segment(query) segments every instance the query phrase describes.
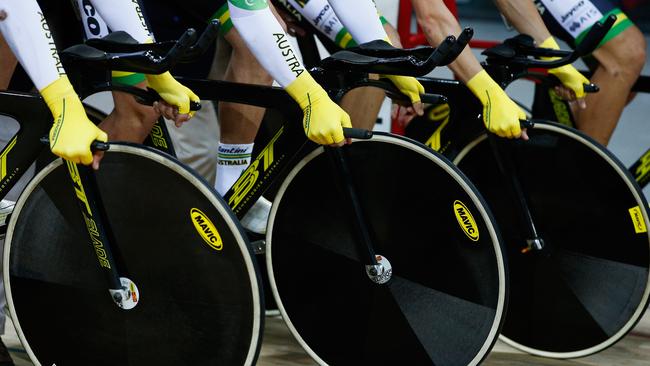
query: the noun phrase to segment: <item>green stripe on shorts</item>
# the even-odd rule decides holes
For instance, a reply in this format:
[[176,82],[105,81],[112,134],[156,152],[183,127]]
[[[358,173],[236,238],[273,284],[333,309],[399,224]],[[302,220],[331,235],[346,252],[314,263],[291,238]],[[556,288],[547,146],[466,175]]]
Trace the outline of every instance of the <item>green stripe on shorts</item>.
[[[621,33],[628,28],[634,24],[621,9],[615,8],[609,12],[604,15],[600,21],[602,21],[611,15],[615,15],[617,18],[616,22],[597,47],[598,48],[617,36]],[[576,46],[580,44],[584,39],[592,27],[584,31],[576,38],[575,42]]]
[[141,73],[134,73],[129,75],[123,76],[112,76],[112,83],[115,85],[121,85],[134,86],[141,83],[145,81],[145,75]]
[[230,11],[229,13],[228,3],[226,2],[222,7],[217,10],[217,12],[208,20],[211,21],[217,18],[220,22],[220,31],[222,35],[226,35],[233,27],[233,23],[230,17]]

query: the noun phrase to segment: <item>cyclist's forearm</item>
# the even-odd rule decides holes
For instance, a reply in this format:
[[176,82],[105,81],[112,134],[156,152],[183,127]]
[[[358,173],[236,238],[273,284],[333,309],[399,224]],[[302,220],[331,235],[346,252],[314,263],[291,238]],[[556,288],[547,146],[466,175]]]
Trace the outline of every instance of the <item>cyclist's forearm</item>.
[[283,88],[289,85],[299,76],[306,71],[297,56],[285,32],[265,1],[257,0],[247,2],[236,0],[228,0],[231,18],[235,27],[248,47],[260,63]]
[[531,0],[494,0],[501,13],[505,16],[509,23],[520,33],[527,34],[533,37],[538,45],[540,44],[551,36],[534,4]]
[[[435,46],[440,44],[448,35],[458,35],[461,31],[460,25],[456,19],[441,0],[414,0],[413,5],[415,10],[418,23],[422,28],[427,39],[430,44]],[[468,81],[482,70],[479,62],[467,47],[456,60],[449,66],[461,81],[466,82]]]
[[148,42],[153,40],[153,35],[150,31],[138,0],[91,0],[93,4],[103,19],[113,31],[125,31],[140,43]]
[[378,16],[377,10],[372,0],[329,0],[339,19],[352,35],[357,43],[365,43],[379,39],[388,40],[388,37],[384,29]]
[[345,39],[348,33],[330,5],[327,0],[311,0],[306,2],[295,0],[288,0],[289,4],[305,18],[308,22],[331,40],[343,48],[351,41]]
[[0,21],[0,30],[12,51],[34,83],[38,90],[42,90],[65,74],[51,32],[40,8],[35,0],[24,0],[20,1],[10,0],[0,0],[0,10],[6,12],[6,19]]

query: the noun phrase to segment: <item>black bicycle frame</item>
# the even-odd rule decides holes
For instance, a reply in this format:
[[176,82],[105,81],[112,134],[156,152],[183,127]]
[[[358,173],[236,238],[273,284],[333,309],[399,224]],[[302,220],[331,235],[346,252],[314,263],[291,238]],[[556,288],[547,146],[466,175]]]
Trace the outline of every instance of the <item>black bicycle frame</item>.
[[[567,102],[556,95],[551,87],[552,82],[541,82],[536,84],[535,89],[535,97],[532,112],[534,118],[539,118],[550,119],[571,127],[577,127],[570,108]],[[650,149],[649,147],[628,169],[642,189],[650,183]],[[650,76],[640,76],[632,89],[632,92],[646,93],[650,93]],[[580,71],[589,78],[593,74],[587,71]],[[543,75],[538,77],[546,79]]]
[[179,81],[199,95],[205,100],[246,104],[266,108],[279,114],[282,121],[280,125],[269,137],[257,142],[261,147],[253,157],[251,164],[225,195],[224,198],[238,218],[242,218],[245,214],[261,195],[268,190],[287,167],[292,166],[294,161],[313,149],[315,145],[307,140],[301,127],[302,111],[284,90],[280,88],[207,80],[179,78]]
[[[0,113],[17,121],[20,127],[16,134],[11,138],[0,154],[0,199],[4,199],[8,193],[28,169],[46,149],[46,145],[41,142],[41,138],[47,135],[51,126],[52,118],[51,112],[41,97],[37,95],[31,94],[8,92],[0,92],[0,103],[3,107]],[[110,231],[106,229],[108,224],[98,195],[93,173],[91,168],[67,162],[67,168],[71,178],[73,190],[71,192],[77,199],[93,249],[97,256],[100,266],[108,281],[110,290],[120,290],[121,286],[115,262],[113,258]]]

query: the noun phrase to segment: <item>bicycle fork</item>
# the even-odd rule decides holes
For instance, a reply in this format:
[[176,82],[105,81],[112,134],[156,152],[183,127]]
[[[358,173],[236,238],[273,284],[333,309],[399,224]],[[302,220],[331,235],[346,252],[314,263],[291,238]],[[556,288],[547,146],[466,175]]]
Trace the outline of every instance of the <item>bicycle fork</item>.
[[488,132],[488,139],[496,161],[498,168],[505,180],[510,183],[512,196],[514,202],[517,206],[521,221],[524,225],[526,236],[526,247],[520,252],[527,253],[533,250],[540,251],[544,249],[545,245],[544,240],[539,236],[522,187],[517,175],[516,169],[510,156],[505,156],[501,153],[498,138],[494,135]]
[[356,188],[352,179],[348,163],[344,153],[344,148],[331,148],[327,147],[326,150],[335,167],[336,173],[339,179],[349,210],[352,214],[353,223],[358,245],[357,246],[359,256],[365,264],[366,273],[372,282],[379,284],[385,284],[392,278],[392,267],[387,258],[377,254],[373,245],[367,222],[359,201]]
[[115,242],[100,195],[94,171],[91,167],[79,165],[65,160],[74,190],[76,201],[80,210],[94,252],[99,262],[100,267],[107,281],[110,296],[117,306],[126,310],[134,308],[139,301],[139,292],[134,282],[125,277],[120,277],[113,254],[111,243]]

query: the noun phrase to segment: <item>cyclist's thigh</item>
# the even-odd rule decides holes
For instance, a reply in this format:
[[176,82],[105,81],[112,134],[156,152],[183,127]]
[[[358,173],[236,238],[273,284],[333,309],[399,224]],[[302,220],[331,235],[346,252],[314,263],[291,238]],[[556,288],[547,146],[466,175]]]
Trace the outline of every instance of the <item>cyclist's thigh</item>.
[[598,49],[593,52],[593,57],[602,65],[607,69],[615,70],[621,72],[629,71],[634,73],[633,78],[635,79],[640,73],[645,63],[646,40],[640,29],[636,25],[632,25],[621,32],[616,34],[612,41],[602,44]]
[[540,0],[534,0],[543,18],[545,23],[553,35],[563,40],[572,46],[579,44],[594,24],[600,20],[614,14],[617,18],[616,22],[600,44],[601,46],[634,24],[631,21],[613,1],[607,0],[568,0],[562,1]]

